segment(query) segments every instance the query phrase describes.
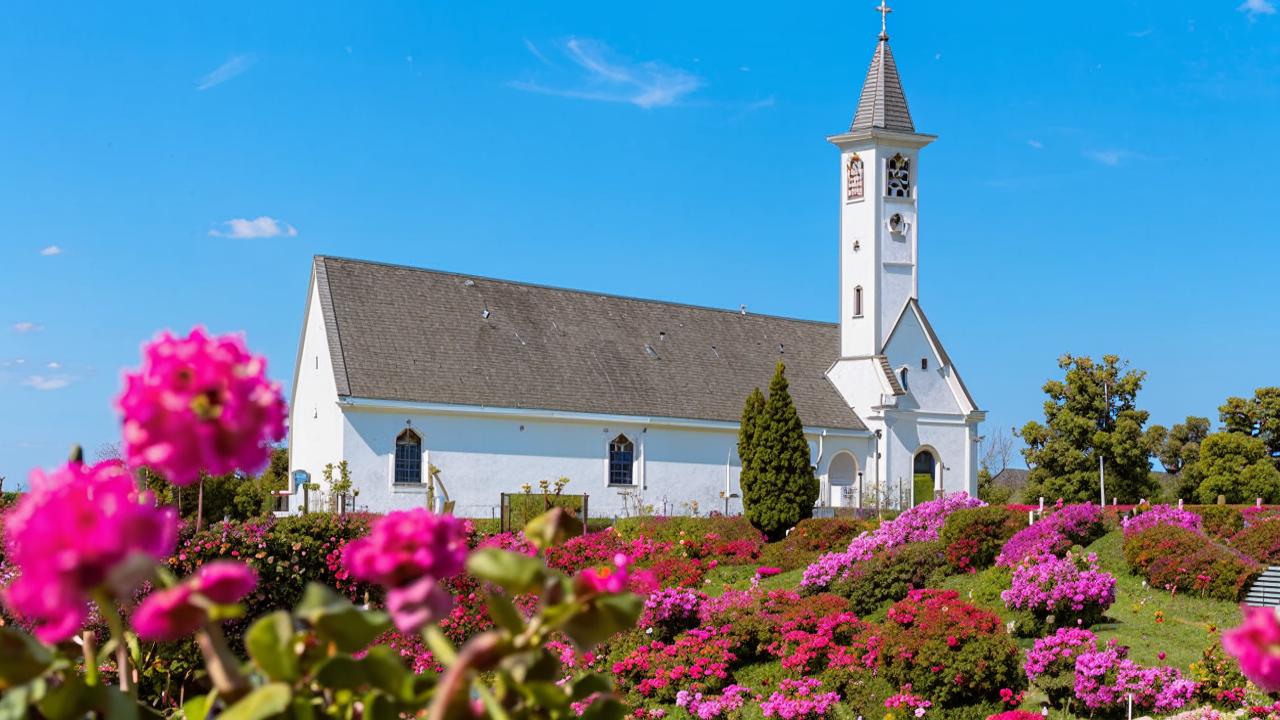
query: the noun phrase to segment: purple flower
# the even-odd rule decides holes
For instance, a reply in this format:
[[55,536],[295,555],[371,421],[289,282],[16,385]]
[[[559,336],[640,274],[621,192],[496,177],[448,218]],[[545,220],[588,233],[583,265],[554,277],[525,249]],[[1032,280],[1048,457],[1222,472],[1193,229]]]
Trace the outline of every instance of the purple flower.
[[1126,537],[1146,529],[1161,525],[1171,525],[1185,528],[1197,533],[1203,533],[1202,520],[1198,514],[1169,505],[1156,505],[1149,510],[1123,521],[1123,532]]

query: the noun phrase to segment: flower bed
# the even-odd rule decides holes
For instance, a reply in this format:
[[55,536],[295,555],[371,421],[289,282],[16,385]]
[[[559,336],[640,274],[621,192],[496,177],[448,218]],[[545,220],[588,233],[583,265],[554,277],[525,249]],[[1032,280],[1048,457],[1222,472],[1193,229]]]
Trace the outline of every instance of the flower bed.
[[1005,543],[996,560],[997,565],[1013,568],[1029,558],[1039,557],[1046,554],[1060,555],[1076,545],[1086,545],[1100,537],[1105,531],[1102,511],[1098,506],[1091,504],[1074,504],[1057,508],[1040,520],[1015,534]]
[[1161,525],[1168,525],[1182,528],[1198,533],[1203,533],[1203,521],[1199,515],[1188,510],[1168,505],[1156,505],[1150,509],[1122,521],[1125,537],[1129,536],[1147,529]]
[[1242,529],[1227,541],[1229,546],[1258,562],[1268,565],[1280,563],[1280,518],[1269,518],[1250,525]]
[[730,668],[737,660],[726,632],[716,629],[699,628],[686,632],[670,643],[655,641],[641,644],[612,666],[611,670],[622,690],[634,693],[644,699],[672,703],[682,688],[704,693],[721,689],[728,684]]
[[1038,639],[1027,652],[1024,669],[1027,680],[1046,694],[1052,704],[1059,705],[1074,693],[1076,659],[1081,653],[1097,651],[1097,639],[1091,631],[1077,628],[1061,628],[1051,635]]
[[1134,709],[1166,713],[1181,709],[1194,698],[1197,688],[1196,683],[1184,677],[1178,669],[1170,666],[1145,667],[1127,659],[1127,648],[1109,643],[1104,649],[1081,653],[1076,659],[1074,692],[1077,700],[1095,713],[1118,714],[1125,711],[1131,696]]
[[1010,589],[1003,592],[1001,597],[1009,609],[1029,612],[1039,621],[1038,625],[1055,627],[1092,625],[1100,620],[1116,599],[1116,581],[1112,575],[1099,569],[1096,555],[1083,555],[1069,552],[1063,557],[1048,555],[1025,561],[1014,570]]
[[801,586],[813,590],[826,588],[835,580],[849,571],[855,564],[869,559],[878,551],[887,550],[911,543],[930,542],[936,540],[948,516],[953,512],[960,509],[985,506],[983,502],[964,493],[957,493],[920,504],[910,509],[871,532],[865,532],[852,540],[844,552],[826,554],[820,557],[805,570]]
[[1133,572],[1146,578],[1151,586],[1173,592],[1189,592],[1209,598],[1232,601],[1240,600],[1249,585],[1263,570],[1263,566],[1235,550],[1224,546],[1192,530],[1172,525],[1158,525],[1129,535],[1124,540],[1124,553],[1126,561]]
[[938,538],[945,548],[949,561],[955,570],[971,572],[985,568],[991,565],[1006,542],[1024,527],[1027,518],[1024,514],[999,506],[959,509],[948,516]]

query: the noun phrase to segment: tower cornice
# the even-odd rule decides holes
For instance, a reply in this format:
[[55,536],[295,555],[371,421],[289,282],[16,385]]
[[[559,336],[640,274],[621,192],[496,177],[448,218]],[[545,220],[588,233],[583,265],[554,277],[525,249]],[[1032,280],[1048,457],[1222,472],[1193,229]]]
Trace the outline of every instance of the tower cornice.
[[939,136],[928,134],[896,131],[878,128],[866,128],[833,135],[826,138],[830,142],[842,148],[854,144],[862,144],[868,141],[880,144],[917,148],[921,148],[933,142]]

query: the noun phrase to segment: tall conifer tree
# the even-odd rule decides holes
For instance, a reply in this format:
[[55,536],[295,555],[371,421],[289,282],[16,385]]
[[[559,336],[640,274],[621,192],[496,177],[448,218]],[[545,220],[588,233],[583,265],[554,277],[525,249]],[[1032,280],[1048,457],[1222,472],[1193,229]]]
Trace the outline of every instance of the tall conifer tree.
[[737,449],[741,468],[740,484],[744,498],[750,493],[748,485],[751,479],[747,471],[755,446],[756,431],[765,410],[766,399],[758,386],[748,396],[745,402],[740,426]]
[[744,464],[741,482],[745,514],[753,525],[772,538],[779,538],[800,520],[811,517],[813,506],[819,495],[819,483],[812,468],[809,446],[804,434],[803,426],[790,395],[784,365],[780,361],[770,384],[768,396],[752,435],[747,454],[749,462]]

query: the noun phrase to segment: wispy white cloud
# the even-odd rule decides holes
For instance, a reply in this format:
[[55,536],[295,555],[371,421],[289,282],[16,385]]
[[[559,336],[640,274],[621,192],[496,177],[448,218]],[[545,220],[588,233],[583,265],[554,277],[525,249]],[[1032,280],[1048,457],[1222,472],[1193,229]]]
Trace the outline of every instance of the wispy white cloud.
[[234,55],[221,65],[200,79],[197,83],[197,90],[204,91],[228,81],[242,74],[251,68],[256,63],[256,58],[249,54]]
[[1027,139],[1027,145],[1034,149],[1039,150],[1044,149],[1044,143],[1036,139]]
[[55,369],[53,370],[59,369],[63,366],[58,361],[53,361],[46,364],[47,369]]
[[12,330],[20,334],[26,334],[40,331],[44,329],[43,326],[29,321],[23,321],[12,324]]
[[[674,105],[704,85],[702,79],[687,71],[654,61],[637,62],[616,56],[604,43],[590,39],[573,37],[557,47],[574,66],[550,83],[537,80],[518,81],[510,84],[520,90],[558,96],[597,101],[629,103],[646,109]],[[555,67],[532,42],[526,41],[526,48],[545,65]]]
[[48,391],[62,389],[69,386],[73,381],[69,376],[61,375],[31,375],[22,381],[22,385],[41,391]]
[[1140,30],[1127,32],[1128,36],[1135,38],[1144,38],[1153,34],[1154,28],[1148,27]]
[[1250,21],[1256,21],[1260,16],[1267,15],[1273,15],[1277,14],[1277,9],[1273,0],[1245,0],[1242,4],[1237,7],[1237,11],[1245,13]]
[[62,254],[63,250],[57,245],[51,245],[44,248],[40,251],[40,255],[45,256],[54,256]]
[[246,239],[269,238],[285,236],[294,237],[298,235],[297,229],[289,224],[268,216],[262,216],[252,219],[236,218],[220,223],[221,227],[210,230],[209,236],[239,239]]
[[556,67],[556,64],[543,54],[536,44],[532,41],[526,38],[523,41],[528,52],[545,65],[551,67]]
[[1127,160],[1133,157],[1133,153],[1129,151],[1121,149],[1105,149],[1101,150],[1089,150],[1085,151],[1085,156],[1103,165],[1110,167],[1117,167]]

